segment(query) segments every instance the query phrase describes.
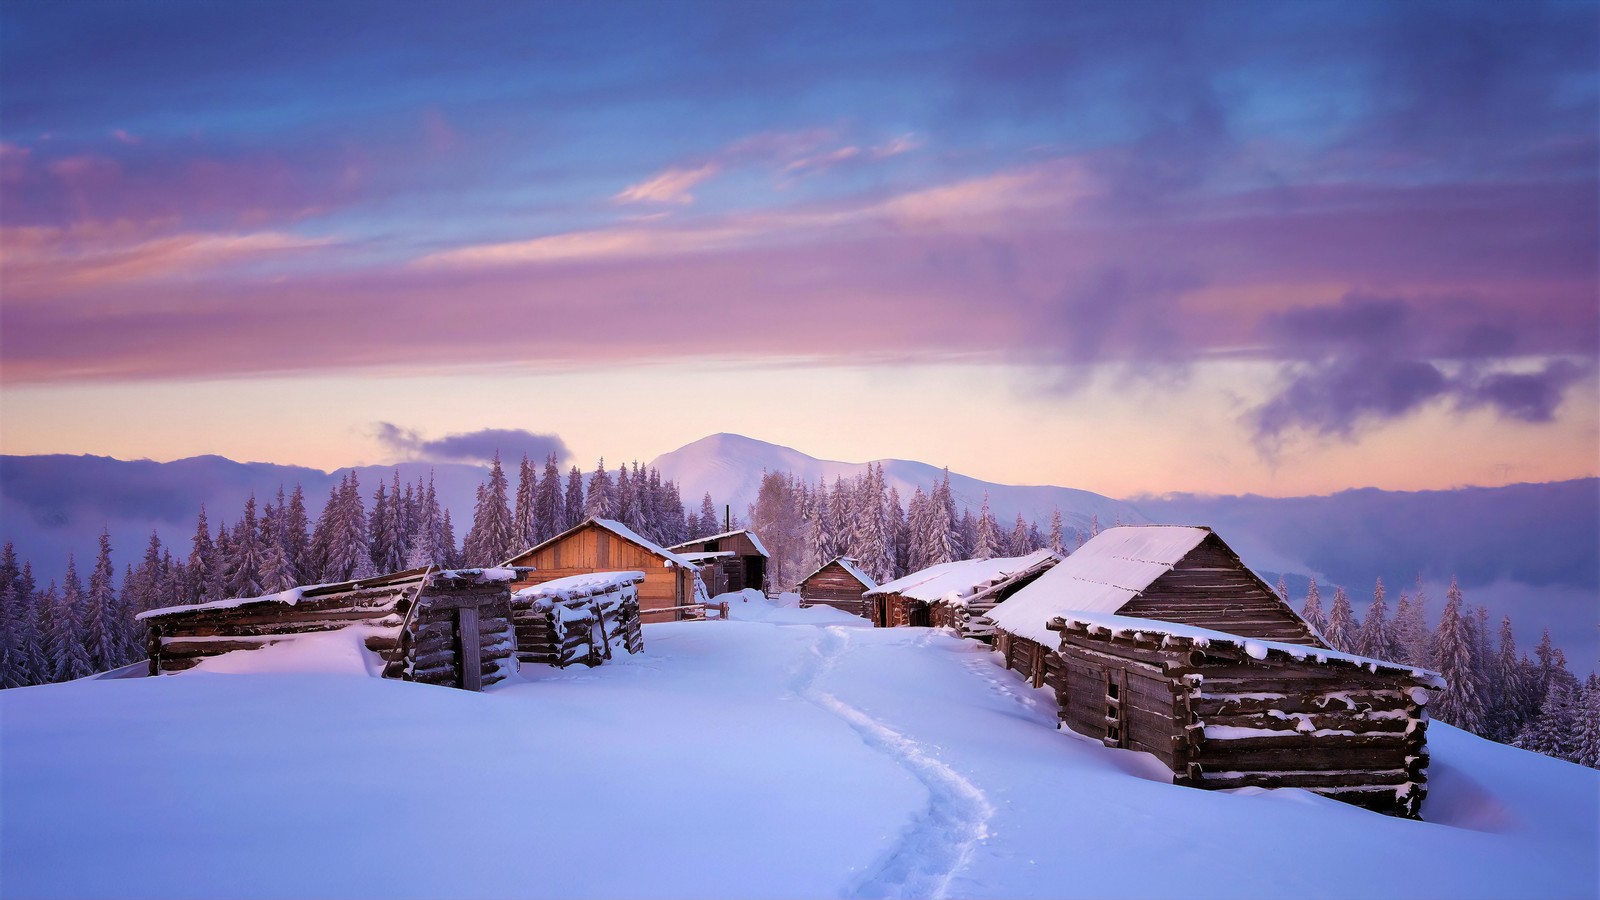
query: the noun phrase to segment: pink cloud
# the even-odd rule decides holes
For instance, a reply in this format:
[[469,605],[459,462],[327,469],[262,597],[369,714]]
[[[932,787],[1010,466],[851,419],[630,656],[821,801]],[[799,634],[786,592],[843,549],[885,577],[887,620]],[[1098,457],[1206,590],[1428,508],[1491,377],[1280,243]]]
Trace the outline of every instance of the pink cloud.
[[110,285],[126,285],[176,274],[191,275],[281,253],[327,245],[329,241],[276,232],[234,234],[216,233],[161,233],[150,225],[121,222],[104,225],[89,223],[70,228],[28,226],[0,228],[0,275],[12,286],[49,295],[81,288]]
[[717,174],[721,168],[717,163],[709,163],[695,168],[670,168],[647,180],[627,187],[613,198],[620,203],[659,203],[686,204],[692,203],[694,199],[690,189]]

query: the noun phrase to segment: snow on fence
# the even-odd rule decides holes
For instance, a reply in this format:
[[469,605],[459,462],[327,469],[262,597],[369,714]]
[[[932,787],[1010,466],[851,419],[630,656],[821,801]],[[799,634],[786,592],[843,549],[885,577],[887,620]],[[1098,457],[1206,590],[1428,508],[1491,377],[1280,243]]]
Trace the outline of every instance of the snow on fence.
[[369,631],[363,645],[381,660],[383,677],[477,690],[504,679],[515,667],[510,593],[506,584],[517,574],[511,569],[440,570],[430,567],[348,582],[292,588],[278,594],[156,609],[137,616],[148,624],[149,675],[184,671],[223,653],[259,650],[307,634],[363,626]]
[[523,588],[512,595],[512,617],[516,632],[518,660],[525,663],[540,663],[563,667],[577,662],[596,667],[619,651],[637,653],[643,649],[638,587],[646,578],[642,571],[588,573],[570,576]]

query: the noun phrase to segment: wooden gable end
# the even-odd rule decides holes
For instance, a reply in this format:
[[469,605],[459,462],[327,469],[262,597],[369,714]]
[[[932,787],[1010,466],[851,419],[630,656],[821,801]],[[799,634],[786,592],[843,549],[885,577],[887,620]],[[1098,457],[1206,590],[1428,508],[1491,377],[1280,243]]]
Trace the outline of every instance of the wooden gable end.
[[1213,533],[1187,554],[1177,565],[1117,611],[1119,615],[1185,624],[1243,636],[1320,647],[1326,646],[1292,608],[1246,567],[1235,553]]

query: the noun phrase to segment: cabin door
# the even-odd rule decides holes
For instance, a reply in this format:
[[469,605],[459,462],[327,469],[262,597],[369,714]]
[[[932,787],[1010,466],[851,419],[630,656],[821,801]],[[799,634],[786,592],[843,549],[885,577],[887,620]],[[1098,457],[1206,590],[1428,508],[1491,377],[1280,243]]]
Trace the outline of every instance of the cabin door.
[[459,665],[458,686],[467,690],[478,691],[482,690],[481,651],[482,642],[479,633],[478,608],[470,606],[464,606],[457,609],[457,657]]

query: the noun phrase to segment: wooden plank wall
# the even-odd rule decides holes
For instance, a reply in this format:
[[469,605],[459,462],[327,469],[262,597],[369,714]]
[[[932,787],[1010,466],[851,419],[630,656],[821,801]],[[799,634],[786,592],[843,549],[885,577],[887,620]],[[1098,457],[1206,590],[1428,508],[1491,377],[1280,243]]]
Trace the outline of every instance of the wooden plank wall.
[[1139,595],[1117,611],[1119,615],[1192,625],[1247,637],[1324,647],[1300,617],[1248,570],[1238,558],[1232,555],[1215,535],[1210,535],[1173,568],[1154,582]]
[[826,605],[875,621],[876,602],[863,597],[867,588],[847,572],[835,561],[808,577],[798,586],[803,605]]
[[657,610],[693,603],[692,574],[679,567],[666,565],[664,559],[595,525],[590,525],[560,540],[513,559],[513,565],[534,567],[534,571],[522,573],[511,590],[574,575],[605,571],[639,570],[646,575],[638,590],[638,600],[644,622],[674,621],[681,618],[680,611],[651,612]]

